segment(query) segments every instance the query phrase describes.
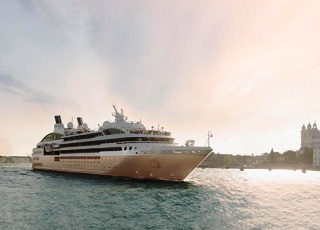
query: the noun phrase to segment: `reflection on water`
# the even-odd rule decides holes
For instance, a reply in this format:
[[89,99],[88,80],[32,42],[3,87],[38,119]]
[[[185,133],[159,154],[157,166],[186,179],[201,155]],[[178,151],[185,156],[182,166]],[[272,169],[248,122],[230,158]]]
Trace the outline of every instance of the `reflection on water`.
[[189,176],[188,180],[196,180],[204,175],[208,176],[210,175],[214,177],[217,176],[222,177],[226,176],[229,179],[233,179],[243,181],[250,181],[256,183],[256,182],[261,183],[273,182],[274,183],[308,183],[311,181],[320,181],[320,171],[307,171],[303,174],[301,170],[271,170],[271,171],[264,169],[248,169],[243,171],[239,171],[239,169],[197,169],[194,173]]
[[320,178],[320,173],[309,171],[305,174],[300,171],[272,170],[246,170],[242,171],[233,169],[197,169],[183,182],[158,181],[125,179],[98,176],[36,171],[32,171],[29,164],[9,165],[0,164],[0,204],[1,210],[0,229],[168,229],[320,229],[320,221],[318,204],[320,200],[319,192]]
[[257,170],[251,169],[242,171],[234,169],[198,169],[187,179],[197,184],[203,186],[212,190],[215,195],[219,194],[219,199],[224,205],[227,216],[239,219],[235,222],[242,225],[241,229],[251,228],[258,229],[268,229],[272,228],[281,229],[320,229],[319,206],[320,199],[319,189],[320,183],[320,175],[319,171],[308,171],[302,174],[302,171],[278,170]]

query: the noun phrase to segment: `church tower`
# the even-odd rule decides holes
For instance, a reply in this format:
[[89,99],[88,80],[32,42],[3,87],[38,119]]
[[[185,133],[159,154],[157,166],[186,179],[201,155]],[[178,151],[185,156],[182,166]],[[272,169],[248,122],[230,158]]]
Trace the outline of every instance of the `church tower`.
[[310,147],[311,147],[312,141],[312,130],[310,122],[307,126],[306,133],[305,146]]
[[303,125],[301,131],[301,147],[306,146],[306,128],[304,124]]
[[320,130],[318,130],[316,122],[314,122],[312,126],[311,126],[310,122],[307,126],[307,129],[303,124],[301,131],[301,145],[300,154],[303,154],[304,152],[303,148],[306,147],[311,148],[313,151],[313,166],[320,168]]
[[317,130],[317,126],[316,122],[314,122],[313,127],[314,130]]
[[309,123],[306,128],[304,124],[302,127],[301,132],[301,147],[305,147],[305,146],[310,148],[319,147],[320,149],[320,131],[318,130],[316,122],[314,122],[312,126],[310,123]]

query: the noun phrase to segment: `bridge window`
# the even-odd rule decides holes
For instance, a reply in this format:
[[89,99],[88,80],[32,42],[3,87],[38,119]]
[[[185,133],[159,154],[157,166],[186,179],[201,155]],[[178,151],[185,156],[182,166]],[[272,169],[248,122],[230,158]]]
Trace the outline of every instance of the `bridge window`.
[[47,135],[40,141],[43,142],[57,140],[61,139],[62,135],[58,133],[51,133]]

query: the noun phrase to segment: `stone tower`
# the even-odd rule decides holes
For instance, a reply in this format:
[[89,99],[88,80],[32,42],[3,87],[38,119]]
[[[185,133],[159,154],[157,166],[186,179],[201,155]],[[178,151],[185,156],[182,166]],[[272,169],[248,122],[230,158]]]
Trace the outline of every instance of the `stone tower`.
[[316,122],[314,122],[314,123],[311,127],[311,124],[309,123],[306,129],[305,125],[302,126],[301,133],[301,147],[307,147],[311,148],[320,147],[320,131],[318,130]]

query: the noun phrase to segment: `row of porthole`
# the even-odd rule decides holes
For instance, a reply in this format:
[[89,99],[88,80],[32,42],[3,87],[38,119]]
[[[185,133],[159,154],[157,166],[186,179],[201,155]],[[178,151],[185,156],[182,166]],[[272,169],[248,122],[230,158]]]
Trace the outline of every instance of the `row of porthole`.
[[106,160],[118,160],[127,159],[125,157],[105,157]]
[[[166,153],[170,154],[173,153],[179,153],[177,154],[185,153],[189,153],[189,151],[177,151],[171,150],[173,151],[169,150],[161,150],[163,151],[159,150],[158,151],[152,150],[154,151],[146,151],[143,153],[148,154],[154,154],[159,153],[157,154]],[[191,151],[191,153],[195,153],[195,151]]]
[[[165,153],[170,153],[168,154],[173,153],[179,153],[177,154],[186,153],[184,154],[189,153],[189,151],[184,151],[168,150],[159,150],[157,151],[146,151],[145,153],[151,154],[160,153],[158,154]],[[196,152],[200,153],[202,151],[190,151],[191,154],[192,153],[196,153]]]
[[63,163],[101,163],[98,161],[63,161]]
[[[83,165],[75,164],[63,164],[63,167],[83,167]],[[109,168],[107,169],[117,168],[117,166],[102,166],[99,168],[104,168],[102,169]],[[97,165],[86,165],[86,167],[92,167],[97,168]],[[40,164],[39,166],[41,166]]]
[[[83,165],[68,164],[67,164],[63,164],[63,167],[82,167]],[[86,167],[92,167],[96,168],[98,166],[94,165],[86,165]]]
[[[118,160],[127,159],[125,157],[105,157],[105,160]],[[83,163],[88,162],[93,163],[91,162],[95,163],[99,163],[99,161],[66,161],[62,159],[64,163],[65,162],[76,162],[74,163],[82,162]]]
[[[63,161],[64,163],[68,163],[66,162],[71,163],[100,163],[100,161]],[[119,160],[126,159],[125,157],[121,158],[123,157],[106,157],[106,160]]]

